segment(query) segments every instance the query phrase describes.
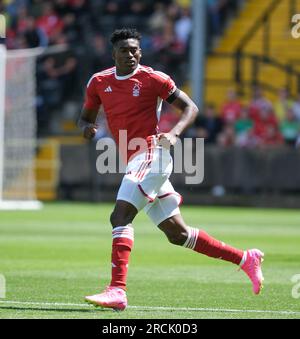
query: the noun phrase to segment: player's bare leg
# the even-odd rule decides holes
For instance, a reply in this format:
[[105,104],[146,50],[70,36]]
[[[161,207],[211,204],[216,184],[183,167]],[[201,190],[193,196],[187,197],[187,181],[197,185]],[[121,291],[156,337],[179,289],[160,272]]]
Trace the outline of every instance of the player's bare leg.
[[186,241],[188,237],[189,232],[189,228],[185,223],[180,213],[176,215],[167,219],[157,226],[165,233],[165,234],[171,244],[182,246]]
[[112,276],[110,284],[103,293],[91,296],[87,296],[84,300],[97,306],[112,308],[116,310],[123,310],[127,307],[126,286],[127,272],[130,253],[133,245],[134,238],[134,234],[132,226],[132,222],[138,212],[134,206],[126,201],[118,200],[112,213],[110,219],[113,228],[112,233],[113,238],[111,262],[112,266]]
[[192,228],[186,225],[181,215],[178,214],[167,219],[158,225],[158,226],[166,235],[169,241],[173,244],[186,247],[210,257],[217,258],[228,261],[240,266],[240,267],[249,277],[252,283],[254,293],[259,294],[262,287],[263,277],[261,269],[261,264],[264,255],[260,250],[254,249],[245,251],[237,249],[211,237],[205,231]]
[[136,208],[133,205],[126,201],[121,200],[117,200],[116,204],[110,218],[110,221],[113,228],[117,227],[121,225],[126,225],[132,223],[133,219],[134,219],[138,212]]

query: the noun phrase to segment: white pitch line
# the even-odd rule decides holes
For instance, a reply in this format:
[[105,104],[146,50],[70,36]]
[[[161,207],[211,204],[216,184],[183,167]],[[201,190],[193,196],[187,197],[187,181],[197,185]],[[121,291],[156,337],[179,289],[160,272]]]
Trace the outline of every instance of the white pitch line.
[[[267,314],[290,315],[299,315],[300,317],[300,312],[294,311],[272,310],[235,309],[211,308],[200,308],[178,307],[174,307],[152,306],[128,306],[127,309],[146,310],[160,311],[158,310],[167,311],[178,311],[201,312],[210,312],[233,313],[254,313]],[[0,300],[0,305],[10,305],[33,306],[38,306],[43,307],[47,306],[56,307],[83,307],[88,308],[92,306],[87,304],[63,303],[58,303],[54,302],[52,303],[32,302],[24,302],[16,301]]]

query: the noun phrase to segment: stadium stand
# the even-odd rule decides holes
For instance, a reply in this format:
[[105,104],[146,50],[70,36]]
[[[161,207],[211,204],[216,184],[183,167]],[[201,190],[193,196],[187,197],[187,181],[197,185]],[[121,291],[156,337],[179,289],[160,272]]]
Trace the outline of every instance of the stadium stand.
[[[129,26],[138,28],[143,34],[143,47],[144,57],[143,62],[172,75],[178,85],[183,86],[187,83],[189,41],[191,30],[191,24],[190,1],[154,0],[156,1],[112,0],[97,1],[93,0],[56,0],[52,1],[26,0],[8,0],[4,2],[2,11],[7,15],[8,28],[6,44],[9,49],[27,48],[51,45],[65,45],[69,47],[67,52],[58,56],[48,56],[39,60],[38,67],[38,111],[39,135],[58,134],[70,129],[72,122],[68,113],[68,106],[69,102],[77,104],[77,112],[82,98],[82,89],[91,74],[101,69],[111,66],[110,47],[108,41],[110,33],[117,27]],[[209,14],[208,27],[208,37],[219,36],[224,28],[226,20],[237,8],[238,0],[207,0],[207,9]],[[213,25],[218,25],[220,29],[213,29]],[[59,119],[59,124],[55,123]]]

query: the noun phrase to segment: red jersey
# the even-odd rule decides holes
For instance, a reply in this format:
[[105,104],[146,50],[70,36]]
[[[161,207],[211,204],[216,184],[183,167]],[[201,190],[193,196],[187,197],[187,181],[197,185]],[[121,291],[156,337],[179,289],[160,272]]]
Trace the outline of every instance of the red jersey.
[[[134,138],[141,138],[145,140],[148,136],[157,134],[162,102],[173,94],[176,90],[176,86],[173,80],[169,76],[162,72],[156,71],[149,67],[139,65],[132,74],[124,76],[117,76],[115,67],[113,67],[93,75],[87,85],[84,108],[88,109],[97,110],[102,105],[107,118],[108,126],[117,144],[119,144],[119,130],[127,131],[127,143]],[[137,151],[127,151],[127,159],[128,159]]]

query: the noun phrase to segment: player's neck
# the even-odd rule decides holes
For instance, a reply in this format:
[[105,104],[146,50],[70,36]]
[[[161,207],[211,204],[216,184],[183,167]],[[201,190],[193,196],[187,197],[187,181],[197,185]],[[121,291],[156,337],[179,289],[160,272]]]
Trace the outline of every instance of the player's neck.
[[118,77],[126,77],[134,74],[137,70],[139,66],[139,63],[136,67],[136,68],[129,70],[123,70],[119,68],[116,67],[116,71],[115,72]]

